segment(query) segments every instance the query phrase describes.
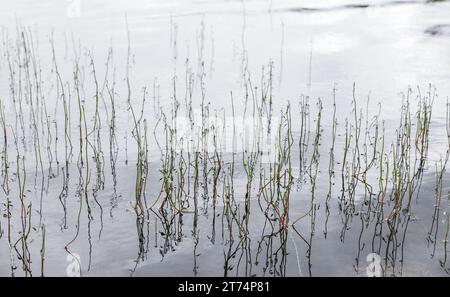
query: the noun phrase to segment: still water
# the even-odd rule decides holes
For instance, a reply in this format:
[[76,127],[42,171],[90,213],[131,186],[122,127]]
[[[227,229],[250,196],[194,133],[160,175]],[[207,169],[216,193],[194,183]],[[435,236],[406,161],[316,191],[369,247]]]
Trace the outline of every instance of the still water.
[[[375,253],[385,275],[447,275],[448,195],[448,177],[439,165],[445,158],[448,146],[446,126],[446,99],[450,92],[450,1],[308,1],[273,0],[229,1],[60,0],[0,0],[0,25],[2,29],[0,68],[0,97],[4,106],[5,126],[18,134],[23,120],[22,143],[15,144],[10,131],[8,144],[2,137],[2,160],[8,155],[9,174],[4,174],[11,190],[1,192],[0,275],[37,275],[128,276],[322,276],[326,275],[365,276]],[[159,208],[164,182],[164,154],[166,132],[161,125],[163,115],[173,112],[175,99],[201,114],[202,103],[207,102],[210,117],[225,115],[229,122],[236,122],[235,117],[247,117],[252,108],[245,98],[262,92],[270,84],[270,108],[276,118],[289,103],[292,108],[293,162],[293,180],[287,217],[271,220],[267,214],[279,215],[279,205],[261,205],[260,174],[255,171],[250,182],[247,168],[241,161],[247,157],[245,149],[236,153],[236,166],[232,177],[235,214],[231,219],[225,202],[229,160],[224,163],[219,180],[217,211],[210,200],[218,163],[211,151],[198,184],[200,205],[193,210],[192,193],[184,193],[187,204],[182,212],[170,205]],[[378,189],[369,195],[359,180],[354,209],[344,215],[339,203],[341,168],[345,179],[351,180],[354,159],[344,162],[346,117],[350,126],[356,105],[363,126],[372,134],[369,121],[376,120],[386,137],[385,154],[389,154],[401,121],[406,96],[411,98],[411,127],[416,130],[416,105],[425,96],[433,108],[425,167],[410,209],[402,207],[398,231],[389,234],[388,216],[374,220],[379,213],[365,208],[365,197],[379,197],[380,167],[373,167],[367,178]],[[39,62],[41,105],[33,107],[24,99],[24,112],[18,111],[12,93],[28,88],[18,81],[23,32],[32,38],[34,58]],[[133,137],[136,132],[127,97],[138,114],[143,94],[148,96],[143,110],[149,143],[146,157],[148,168],[144,190],[148,203],[146,214],[138,219],[135,209],[138,149]],[[92,68],[96,72],[103,99],[115,94],[116,150],[115,161],[110,163],[110,133],[111,105],[101,102],[98,116],[95,110],[95,87]],[[308,109],[307,177],[302,177],[298,156],[302,153],[300,120],[306,97]],[[80,125],[73,72],[80,66],[81,102],[86,113],[85,146],[77,148],[84,123]],[[68,130],[73,143],[73,157],[65,164],[65,118],[61,94],[63,87],[71,104]],[[186,190],[196,189],[193,162],[189,158]],[[96,130],[101,136],[103,163],[97,163],[98,152]],[[395,180],[391,175],[387,187],[388,197],[395,197]],[[35,151],[37,135],[41,137],[42,157]],[[320,105],[323,109],[320,129],[315,129]],[[315,155],[314,135],[318,130],[321,134]],[[357,145],[352,142],[349,150],[362,156]],[[335,143],[334,159],[329,162],[331,143]],[[99,171],[104,178],[101,188],[96,185]],[[377,150],[377,162],[383,163],[384,154]],[[251,205],[250,213],[242,214],[248,200]],[[332,136],[334,118],[337,123],[335,142]],[[37,109],[37,122],[29,110]],[[314,211],[308,212],[312,194]],[[435,185],[442,171],[441,187]],[[329,175],[330,163],[337,172]],[[436,191],[441,198],[436,209]],[[311,168],[317,168],[316,175],[311,176]],[[184,104],[191,94],[192,104]],[[56,63],[62,82],[56,76]],[[176,189],[180,180],[172,180]]]

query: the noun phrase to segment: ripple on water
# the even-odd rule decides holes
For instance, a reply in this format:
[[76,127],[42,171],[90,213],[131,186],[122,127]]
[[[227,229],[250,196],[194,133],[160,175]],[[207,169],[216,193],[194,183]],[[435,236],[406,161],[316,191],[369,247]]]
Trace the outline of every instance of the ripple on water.
[[450,24],[437,24],[439,25],[434,25],[430,27],[425,30],[425,34],[433,36],[450,36]]

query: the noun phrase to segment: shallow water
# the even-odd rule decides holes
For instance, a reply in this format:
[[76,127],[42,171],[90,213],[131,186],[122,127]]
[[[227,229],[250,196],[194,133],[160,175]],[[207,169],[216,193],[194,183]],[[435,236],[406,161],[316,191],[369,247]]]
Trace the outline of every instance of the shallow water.
[[[13,130],[15,113],[11,99],[6,40],[21,40],[16,28],[28,27],[39,52],[43,91],[50,124],[46,124],[42,112],[38,131],[43,138],[58,135],[58,146],[51,142],[51,163],[43,142],[44,174],[36,169],[33,134],[27,103],[24,112],[25,129],[19,155],[26,157],[25,201],[32,202],[30,231],[28,239],[32,275],[40,275],[42,234],[41,226],[45,225],[45,275],[67,275],[72,253],[80,255],[82,276],[112,275],[117,276],[217,276],[252,275],[277,276],[366,275],[367,257],[372,252],[380,253],[386,275],[447,275],[448,262],[442,266],[448,199],[445,174],[436,244],[427,240],[433,219],[435,203],[435,162],[444,157],[448,146],[446,127],[446,99],[450,92],[450,41],[449,28],[450,2],[398,1],[160,1],[129,0],[64,2],[58,0],[30,1],[20,0],[1,4],[0,23],[3,29],[0,65],[0,96],[5,107],[6,119]],[[194,79],[193,108],[200,112],[202,98],[201,77],[211,116],[224,113],[232,123],[230,91],[233,95],[237,118],[247,116],[252,109],[245,113],[245,79],[251,79],[260,92],[271,68],[274,120],[289,102],[292,106],[293,134],[297,142],[300,133],[299,116],[301,95],[308,96],[311,107],[310,138],[307,158],[311,158],[317,98],[321,98],[323,105],[321,145],[315,194],[317,213],[312,231],[309,217],[286,229],[270,221],[259,207],[258,174],[252,183],[251,212],[247,236],[241,238],[236,224],[230,231],[226,221],[221,185],[215,222],[210,200],[201,198],[197,216],[190,205],[184,214],[173,212],[173,208],[160,213],[157,206],[139,222],[134,211],[137,149],[131,133],[133,124],[127,104],[126,76],[128,44],[131,50],[129,73],[133,106],[139,111],[143,86],[147,87],[147,100],[144,112],[148,126],[149,148],[149,172],[145,192],[148,205],[157,200],[161,187],[161,154],[153,137],[164,143],[164,131],[161,127],[159,106],[169,115],[175,94],[184,107],[186,92],[186,72]],[[324,234],[325,208],[329,180],[328,169],[333,110],[333,89],[336,89],[337,119],[338,123],[334,164],[337,172],[342,162],[346,116],[352,121],[352,94],[354,83],[358,107],[365,117],[366,101],[369,118],[377,114],[384,123],[387,152],[399,125],[402,96],[411,87],[411,108],[414,115],[418,95],[425,98],[430,89],[438,92],[434,98],[427,163],[419,194],[414,199],[408,228],[399,228],[395,261],[386,249],[386,236],[374,236],[374,220],[367,225],[361,224],[361,212],[355,211],[342,239],[344,215],[339,211],[340,175],[334,176],[327,239]],[[55,77],[50,40],[52,35],[60,73],[64,81],[73,82],[74,51],[79,55],[84,79],[83,98],[89,130],[94,126],[94,89],[89,54],[93,55],[99,80],[103,82],[109,48],[113,49],[114,55],[108,69],[108,80],[115,78],[118,155],[114,173],[110,167],[107,119],[111,113],[111,108],[100,103],[104,157],[105,189],[95,190],[96,174],[91,150],[89,154],[90,169],[77,167],[79,122],[75,97],[72,98],[70,132],[73,138],[74,154],[68,167],[64,166],[64,117],[61,100],[57,100],[58,83]],[[11,201],[12,240],[18,250],[9,247],[6,216],[1,217],[0,260],[0,275],[24,275],[20,256],[21,224],[18,179],[16,175],[16,147],[10,137],[8,147],[11,193],[1,192],[2,212],[6,215],[6,200]],[[307,212],[311,195],[310,177],[299,176],[299,146],[292,148],[294,179],[288,214],[291,222]],[[237,164],[234,176],[234,198],[240,210],[244,209],[247,176],[242,165]],[[69,175],[64,211],[60,200],[67,170]],[[201,178],[199,191],[210,189],[202,197],[211,196],[211,178],[205,183]],[[358,210],[367,195],[360,187],[355,198]],[[86,198],[82,195],[87,171],[91,180]],[[377,186],[378,178],[376,167],[368,178]],[[240,150],[235,156],[238,163],[244,158]],[[301,239],[312,234],[311,241]],[[73,91],[73,83],[67,89]]]

